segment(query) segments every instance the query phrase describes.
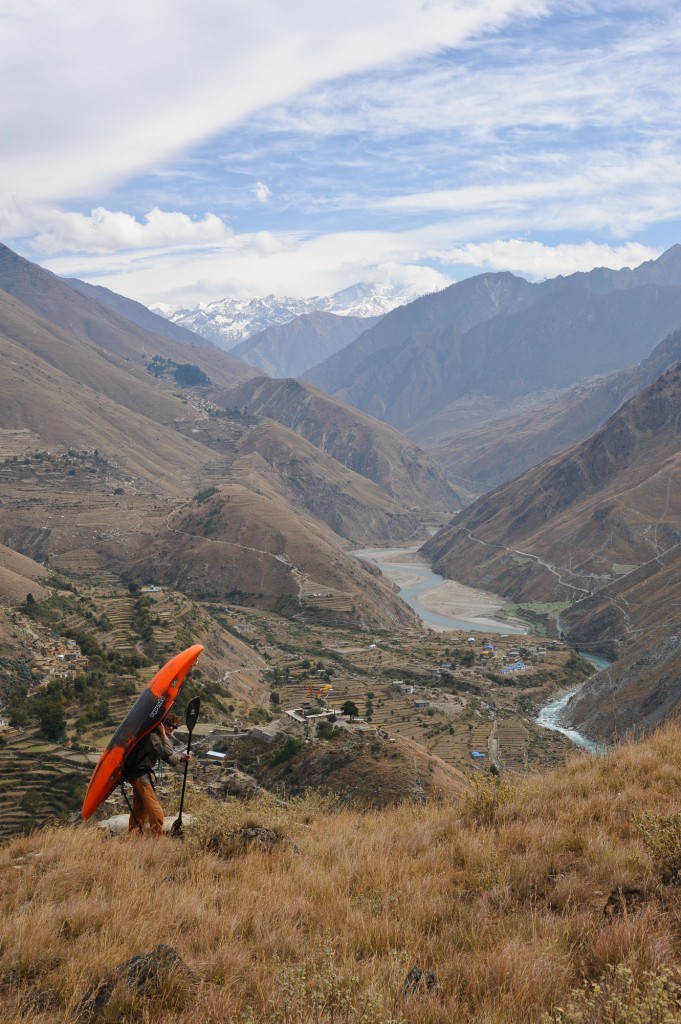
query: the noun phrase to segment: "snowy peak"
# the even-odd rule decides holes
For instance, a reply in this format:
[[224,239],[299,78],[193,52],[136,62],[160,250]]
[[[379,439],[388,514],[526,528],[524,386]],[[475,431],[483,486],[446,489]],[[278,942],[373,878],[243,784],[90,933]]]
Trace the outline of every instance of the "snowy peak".
[[287,323],[302,315],[317,311],[329,312],[340,316],[369,317],[381,316],[395,308],[418,297],[418,293],[410,292],[387,283],[375,284],[358,283],[329,296],[318,296],[305,298],[268,296],[248,299],[236,299],[226,298],[191,308],[172,311],[162,303],[152,307],[153,311],[217,344],[221,348],[228,350],[245,340],[269,327]]

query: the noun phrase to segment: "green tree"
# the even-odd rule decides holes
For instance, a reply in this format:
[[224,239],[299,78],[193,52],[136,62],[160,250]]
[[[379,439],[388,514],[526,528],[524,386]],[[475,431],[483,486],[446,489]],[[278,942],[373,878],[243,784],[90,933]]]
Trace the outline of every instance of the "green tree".
[[341,714],[351,717],[357,717],[359,714],[359,710],[357,706],[354,702],[350,700],[346,700],[341,706]]
[[40,732],[43,737],[53,742],[63,741],[66,737],[66,718],[59,698],[55,695],[48,695],[39,701],[35,710],[39,725]]

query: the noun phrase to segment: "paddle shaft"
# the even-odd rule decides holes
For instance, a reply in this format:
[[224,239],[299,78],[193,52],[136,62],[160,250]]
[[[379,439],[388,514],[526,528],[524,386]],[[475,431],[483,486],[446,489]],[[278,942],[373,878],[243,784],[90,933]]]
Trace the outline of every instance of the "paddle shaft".
[[[175,829],[179,829],[182,824],[182,815],[185,793],[188,769],[188,761],[185,761],[184,768],[183,782],[182,786],[180,806],[178,816],[173,826]],[[189,755],[190,753],[192,737],[192,731],[190,728],[186,754]]]
[[188,762],[190,753],[193,730],[197,722],[201,703],[201,699],[197,696],[190,701],[186,713],[186,725],[189,732],[186,755],[180,805],[178,817],[173,824],[172,829],[172,833],[176,836],[182,838],[182,815],[186,784],[188,767]]

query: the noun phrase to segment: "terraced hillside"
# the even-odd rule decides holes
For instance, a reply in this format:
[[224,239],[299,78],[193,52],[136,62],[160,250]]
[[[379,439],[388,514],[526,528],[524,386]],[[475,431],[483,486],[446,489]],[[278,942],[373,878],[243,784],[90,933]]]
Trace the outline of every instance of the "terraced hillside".
[[[549,650],[536,639],[524,638],[527,668],[505,676],[500,670],[515,659],[516,638],[495,639],[495,651],[484,651],[484,638],[471,647],[464,633],[423,635],[415,632],[410,636],[378,636],[375,643],[361,645],[336,635],[335,642],[302,661],[283,651],[270,659],[277,665],[269,674],[270,683],[278,698],[273,710],[291,710],[307,703],[311,712],[325,708],[339,710],[347,699],[357,705],[362,728],[368,725],[415,742],[440,759],[459,769],[495,764],[499,770],[524,771],[530,766],[561,761],[571,746],[562,737],[539,727],[534,720],[537,710],[557,691],[586,677],[590,671],[568,648],[556,643]],[[484,758],[472,758],[472,751],[484,754]]]
[[0,746],[0,840],[22,831],[26,831],[50,819],[67,820],[79,811],[87,783],[92,772],[93,760],[88,755],[75,753],[61,746],[29,737],[22,737],[9,740]]

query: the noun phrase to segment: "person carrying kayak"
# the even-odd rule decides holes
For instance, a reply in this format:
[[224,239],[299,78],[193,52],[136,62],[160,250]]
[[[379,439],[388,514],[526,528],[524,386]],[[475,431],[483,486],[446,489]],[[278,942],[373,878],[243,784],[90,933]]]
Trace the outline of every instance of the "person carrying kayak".
[[153,770],[160,759],[172,766],[191,760],[191,754],[176,754],[170,739],[179,724],[177,716],[171,713],[150,733],[146,736],[134,747],[124,765],[123,778],[131,783],[133,792],[132,812],[129,818],[129,832],[141,830],[148,820],[151,833],[159,837],[163,831],[164,814],[154,789],[155,774]]

